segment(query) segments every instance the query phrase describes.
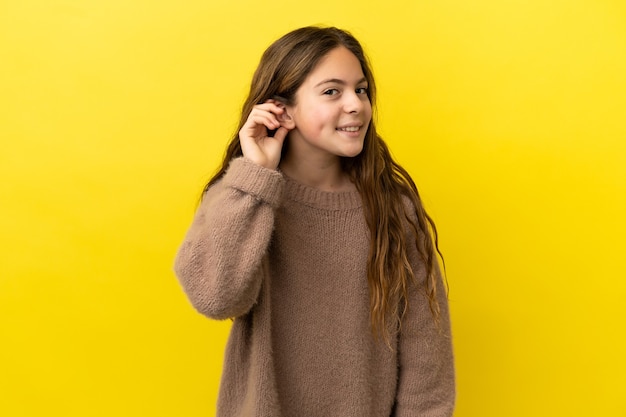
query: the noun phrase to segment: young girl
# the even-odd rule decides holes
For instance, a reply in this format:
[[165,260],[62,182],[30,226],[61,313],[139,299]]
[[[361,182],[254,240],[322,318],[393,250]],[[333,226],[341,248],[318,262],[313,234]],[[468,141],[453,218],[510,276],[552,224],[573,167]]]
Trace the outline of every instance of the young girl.
[[199,312],[214,319],[234,318],[226,353],[217,410],[217,416],[310,417],[452,416],[455,395],[454,374],[447,301],[436,258],[436,230],[422,205],[416,188],[408,173],[393,161],[371,118],[376,96],[374,80],[360,43],[348,33],[335,28],[304,27],[289,33],[267,48],[254,75],[239,126],[228,148],[221,168],[205,187],[203,198],[175,261],[175,271],[190,301]]

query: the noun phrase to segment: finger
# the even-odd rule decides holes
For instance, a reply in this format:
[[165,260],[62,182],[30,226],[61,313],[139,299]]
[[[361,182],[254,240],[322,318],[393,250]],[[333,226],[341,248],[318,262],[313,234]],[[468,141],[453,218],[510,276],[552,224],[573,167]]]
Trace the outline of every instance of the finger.
[[276,114],[280,114],[284,112],[284,105],[281,103],[275,101],[271,99],[262,104],[256,105],[255,104],[254,109],[265,111]]
[[258,126],[262,125],[269,129],[275,129],[279,127],[280,123],[276,117],[276,116],[270,113],[256,113],[251,115],[246,123],[248,128],[254,129]]
[[276,122],[278,122],[276,115],[268,111],[260,109],[253,109],[248,118],[246,122],[247,126],[253,126],[256,124],[267,125],[268,123],[274,126]]
[[251,116],[260,115],[271,116],[275,118],[280,115],[284,113],[284,109],[280,107],[276,106],[270,106],[258,105],[260,106],[255,106],[251,112],[249,117]]
[[283,126],[282,126],[278,128],[273,137],[282,144],[289,131],[288,129]]

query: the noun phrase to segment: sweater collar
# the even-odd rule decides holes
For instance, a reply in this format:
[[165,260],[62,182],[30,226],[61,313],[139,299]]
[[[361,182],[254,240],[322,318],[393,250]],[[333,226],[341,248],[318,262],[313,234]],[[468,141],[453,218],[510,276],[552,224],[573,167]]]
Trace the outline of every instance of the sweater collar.
[[349,210],[362,207],[362,200],[360,195],[356,188],[350,191],[332,192],[319,190],[317,188],[302,184],[287,176],[283,173],[285,179],[284,198],[293,201],[303,204],[307,206],[324,210]]

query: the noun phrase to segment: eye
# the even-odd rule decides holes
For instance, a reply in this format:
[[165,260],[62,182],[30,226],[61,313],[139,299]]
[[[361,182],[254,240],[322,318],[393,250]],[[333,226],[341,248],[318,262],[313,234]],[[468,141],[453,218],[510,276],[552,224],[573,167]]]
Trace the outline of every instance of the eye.
[[368,92],[368,88],[366,87],[360,87],[355,90],[357,94],[367,94]]
[[339,90],[337,89],[331,88],[333,89],[328,89],[323,92],[324,95],[334,95],[339,94]]

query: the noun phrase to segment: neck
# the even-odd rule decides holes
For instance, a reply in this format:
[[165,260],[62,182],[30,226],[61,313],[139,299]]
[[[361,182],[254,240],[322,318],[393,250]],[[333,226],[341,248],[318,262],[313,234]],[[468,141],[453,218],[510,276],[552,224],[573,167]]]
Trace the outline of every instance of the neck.
[[316,188],[325,191],[347,191],[353,189],[353,185],[348,176],[342,169],[339,156],[330,156],[327,158],[320,158],[297,156],[288,151],[279,164],[279,168],[285,175],[302,184]]

